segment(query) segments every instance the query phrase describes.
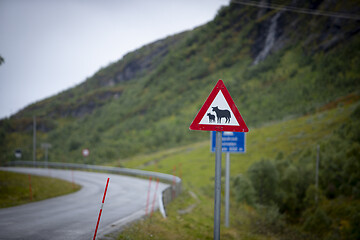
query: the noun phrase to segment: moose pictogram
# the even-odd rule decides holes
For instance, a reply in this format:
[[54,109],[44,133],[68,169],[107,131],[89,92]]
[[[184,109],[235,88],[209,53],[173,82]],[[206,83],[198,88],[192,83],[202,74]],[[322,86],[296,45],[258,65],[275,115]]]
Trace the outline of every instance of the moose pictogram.
[[219,123],[221,123],[221,118],[225,118],[225,123],[230,123],[230,120],[231,116],[230,111],[225,109],[226,110],[222,110],[218,108],[218,106],[214,107],[212,107],[212,112],[213,110],[216,114],[218,124]]

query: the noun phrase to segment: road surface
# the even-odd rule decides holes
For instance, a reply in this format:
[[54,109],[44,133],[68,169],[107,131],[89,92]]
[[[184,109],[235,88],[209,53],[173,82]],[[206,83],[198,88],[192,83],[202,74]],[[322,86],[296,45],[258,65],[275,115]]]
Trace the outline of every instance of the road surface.
[[[0,239],[30,239],[43,240],[55,239],[53,240],[75,239],[79,240],[86,239],[88,240],[93,238],[94,233],[100,209],[107,178],[110,178],[108,189],[102,213],[97,236],[100,237],[115,230],[119,227],[129,222],[140,218],[145,215],[145,211],[149,184],[149,180],[112,174],[76,171],[73,171],[74,179],[75,183],[82,185],[82,189],[75,193],[63,196],[9,208],[0,209]],[[2,170],[49,176],[66,180],[72,181],[72,171],[66,170],[27,168],[6,168],[0,168]],[[157,197],[168,185],[159,183],[157,193]],[[149,210],[150,209],[155,191],[155,182],[152,182],[152,187]]]

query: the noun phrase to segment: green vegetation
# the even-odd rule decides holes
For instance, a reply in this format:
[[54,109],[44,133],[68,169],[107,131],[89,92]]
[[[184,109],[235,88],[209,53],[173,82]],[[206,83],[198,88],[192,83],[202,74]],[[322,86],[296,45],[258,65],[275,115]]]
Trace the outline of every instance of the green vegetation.
[[[358,115],[360,108],[359,100],[347,105],[344,100],[339,102],[336,107],[303,117],[273,123],[250,131],[247,135],[247,149],[245,154],[231,154],[231,174],[232,180],[230,229],[221,226],[221,238],[229,239],[359,239],[358,224],[360,203],[356,187],[359,182],[358,158],[354,161],[353,154],[359,154],[353,148],[359,144],[356,126],[360,121]],[[123,166],[170,173],[176,165],[177,175],[182,175],[183,181],[184,193],[167,207],[168,218],[163,220],[161,214],[155,214],[153,218],[136,223],[119,235],[118,239],[145,239],[149,238],[156,239],[213,239],[213,214],[214,154],[209,151],[210,141],[205,141],[179,148],[170,149],[148,155],[132,157],[115,164]],[[320,144],[320,169],[319,204],[315,204],[314,195],[316,148]],[[333,190],[338,195],[326,196],[326,189],[335,183],[327,180],[329,174],[337,179],[339,175],[353,181],[340,181],[345,185],[335,185]],[[338,146],[331,144],[338,138],[340,133],[347,135]],[[178,210],[186,209],[196,203],[194,210],[182,215]],[[343,165],[330,168],[329,162],[335,163],[338,159]],[[194,192],[199,200],[194,199],[188,192]],[[346,165],[351,163],[352,174],[348,173],[349,169]],[[344,128],[354,133],[347,134]],[[264,184],[272,184],[266,188]],[[348,192],[341,191],[348,188]]]
[[[271,121],[312,113],[321,106],[341,97],[359,93],[359,49],[360,39],[355,30],[357,26],[356,22],[351,20],[335,20],[331,18],[284,12],[279,20],[278,29],[282,33],[273,53],[257,65],[252,64],[255,57],[263,47],[263,40],[268,29],[268,23],[277,11],[269,11],[258,19],[258,9],[233,3],[221,9],[214,20],[196,29],[166,38],[148,45],[128,54],[124,58],[101,69],[93,76],[81,84],[55,96],[33,104],[9,119],[0,120],[0,159],[2,163],[14,158],[13,151],[20,147],[23,152],[23,159],[32,159],[32,116],[37,115],[38,142],[49,142],[53,145],[49,153],[49,161],[66,161],[82,163],[81,149],[89,148],[91,153],[86,163],[104,164],[141,153],[147,153],[205,140],[208,134],[195,134],[187,130],[189,124],[219,78],[223,79],[233,98],[250,128],[258,127]],[[44,159],[44,151],[39,147],[37,151],[37,159]],[[345,4],[341,1],[341,6],[350,9],[354,6],[350,3]],[[346,36],[339,42],[333,44],[334,39],[340,39],[337,35]],[[340,5],[339,1],[330,7],[337,9]],[[322,4],[316,4],[320,8],[327,7]]]
[[[222,230],[222,237],[228,239],[359,239],[359,231],[354,225],[359,219],[359,156],[360,38],[357,21],[339,18],[260,9],[230,2],[229,6],[221,8],[214,20],[193,30],[165,38],[134,51],[99,71],[80,85],[47,99],[33,104],[11,117],[0,121],[0,164],[15,160],[14,149],[22,149],[24,160],[32,159],[32,116],[37,115],[37,143],[48,142],[52,144],[49,154],[49,161],[106,164],[164,172],[172,174],[175,165],[180,176],[184,179],[184,194],[168,207],[169,218],[163,221],[156,213],[152,220],[146,220],[125,231],[120,239],[172,238],[185,239],[212,238],[214,155],[209,152],[209,133],[189,131],[188,127],[218,79],[222,79],[250,129],[247,139],[247,154],[232,155],[231,173],[233,177],[232,228]],[[359,12],[359,1],[334,1],[330,4],[326,1],[293,1],[297,6],[320,10],[348,12]],[[268,56],[257,64],[253,63],[263,48],[271,20],[279,13],[275,34],[275,43]],[[319,190],[314,187],[315,178],[314,174],[316,150],[320,146],[320,162]],[[189,214],[179,214],[177,209],[186,209],[194,203],[196,207]],[[44,160],[44,151],[38,147],[36,153],[38,161]],[[90,148],[90,156],[85,159],[80,155],[83,148]],[[188,191],[194,192],[200,200],[195,199]]]
[[40,176],[30,175],[30,179],[32,190],[30,196],[29,179],[29,175],[4,171],[0,171],[0,208],[5,208],[32,202],[33,201],[38,201],[67,194],[80,190],[80,186],[63,180]]

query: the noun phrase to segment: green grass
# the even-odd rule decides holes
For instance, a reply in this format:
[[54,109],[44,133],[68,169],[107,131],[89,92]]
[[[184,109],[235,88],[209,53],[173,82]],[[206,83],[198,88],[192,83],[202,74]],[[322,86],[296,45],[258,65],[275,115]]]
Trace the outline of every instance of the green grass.
[[[127,228],[119,235],[117,239],[131,239],[135,240],[146,239],[169,239],[173,240],[192,239],[213,239],[213,199],[210,197],[198,194],[199,202],[191,212],[186,214],[180,214],[177,210],[182,210],[193,204],[194,200],[186,190],[184,193],[172,203],[168,206],[167,210],[168,218],[164,219],[159,213],[155,213],[152,217],[140,221]],[[233,226],[227,229],[222,226],[221,229],[221,238],[226,239],[264,240],[276,239],[271,236],[266,236],[250,231],[250,222],[247,218],[252,214],[256,214],[253,210],[249,208],[245,211],[241,211],[244,209],[234,208],[232,210],[236,211],[237,218],[235,218],[233,214],[231,220]],[[241,215],[240,211],[247,214]],[[236,222],[236,227],[234,227],[234,222]],[[237,227],[241,224],[241,228]]]
[[[119,235],[117,239],[213,239],[213,212],[214,170],[215,155],[210,152],[210,140],[190,145],[158,152],[152,154],[133,157],[116,163],[123,166],[167,173],[172,173],[175,166],[177,175],[183,178],[183,194],[167,207],[168,219],[163,219],[160,214],[155,214],[152,219],[146,219],[131,226]],[[274,160],[280,153],[286,158],[297,161],[303,149],[316,148],[317,143],[331,137],[333,131],[346,121],[360,102],[356,102],[352,104],[338,104],[336,108],[327,109],[312,115],[270,123],[265,126],[250,130],[246,137],[246,154],[231,154],[231,178],[241,173],[245,173],[251,164],[264,158]],[[226,239],[277,239],[280,237],[262,230],[260,226],[254,226],[254,219],[260,219],[259,213],[250,207],[235,203],[231,196],[230,216],[231,228],[221,227],[221,238]],[[281,235],[293,239],[304,239],[303,235],[299,235],[296,227],[287,226],[286,232]],[[196,202],[189,194],[188,190],[194,192],[200,200],[190,213],[184,214],[179,214],[178,209],[185,209]]]
[[4,171],[0,171],[0,208],[4,208],[42,200],[63,195],[71,193],[77,191],[81,188],[80,186],[63,180],[47,177],[30,175],[31,182],[32,196],[30,195],[29,176],[28,174],[23,174]]
[[[231,154],[231,175],[234,176],[237,174],[245,172],[251,164],[264,158],[269,159],[275,159],[280,152],[285,158],[289,157],[296,161],[300,151],[306,148],[315,148],[318,142],[331,136],[333,131],[348,119],[349,116],[357,105],[351,104],[299,118],[270,123],[262,127],[250,130],[246,137],[246,154]],[[185,187],[191,188],[194,187],[199,188],[213,184],[215,156],[210,150],[210,135],[209,140],[189,145],[158,152],[151,154],[138,156],[119,161],[115,165],[121,165],[125,167],[142,169],[172,174],[175,166],[176,168],[176,175],[182,175]],[[225,159],[224,153],[222,158]],[[222,167],[225,167],[224,162]]]

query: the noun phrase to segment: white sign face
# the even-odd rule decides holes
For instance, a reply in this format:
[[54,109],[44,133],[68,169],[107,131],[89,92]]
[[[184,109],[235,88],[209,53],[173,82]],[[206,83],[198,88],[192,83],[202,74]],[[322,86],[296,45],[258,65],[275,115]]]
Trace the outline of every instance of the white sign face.
[[239,124],[234,115],[223,94],[221,90],[220,90],[216,96],[208,109],[203,117],[199,123],[199,124],[216,125],[218,125],[239,126]]
[[82,152],[83,156],[86,157],[89,155],[89,150],[87,149],[83,149]]

